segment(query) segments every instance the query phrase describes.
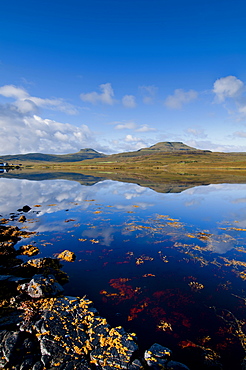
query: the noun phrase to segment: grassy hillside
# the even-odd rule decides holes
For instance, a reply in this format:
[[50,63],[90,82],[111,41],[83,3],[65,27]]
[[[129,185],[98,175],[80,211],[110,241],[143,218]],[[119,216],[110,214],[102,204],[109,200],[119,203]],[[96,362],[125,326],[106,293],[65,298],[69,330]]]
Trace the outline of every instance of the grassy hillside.
[[98,152],[93,149],[89,148],[81,149],[79,152],[75,153],[60,155],[37,153],[20,154],[0,156],[0,162],[37,162],[76,162],[85,160],[90,159],[99,158],[103,158],[108,157],[107,161],[129,157],[133,157],[144,156],[153,154],[158,153],[164,153],[177,152],[181,153],[188,152],[200,152],[207,152],[209,151],[204,151],[193,148],[186,145],[181,142],[160,142],[148,148],[144,148],[137,151],[120,153],[119,154],[107,155]]
[[88,159],[98,158],[105,157],[105,154],[100,153],[92,149],[88,148],[84,149],[81,149],[79,152],[70,154],[58,155],[38,153],[19,154],[15,155],[10,155],[0,156],[0,162],[13,162],[17,163],[28,162],[74,162],[82,161]]
[[130,157],[138,157],[164,153],[168,154],[169,153],[176,153],[176,152],[180,154],[183,153],[206,153],[211,151],[206,151],[197,149],[186,145],[181,142],[160,142],[148,148],[143,148],[136,151],[119,153],[120,154],[114,154],[109,157],[108,160],[114,160],[118,159],[119,160],[123,159]]

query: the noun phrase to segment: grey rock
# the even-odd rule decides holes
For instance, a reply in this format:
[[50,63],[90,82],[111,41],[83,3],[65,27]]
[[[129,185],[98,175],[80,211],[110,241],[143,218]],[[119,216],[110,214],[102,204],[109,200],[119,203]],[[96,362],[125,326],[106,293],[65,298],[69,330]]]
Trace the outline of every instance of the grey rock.
[[158,343],[154,343],[149,349],[145,351],[144,356],[145,361],[147,362],[148,366],[153,368],[155,369],[166,368],[167,361],[170,360],[170,359],[172,355],[172,351],[166,347],[164,347]]
[[138,349],[138,346],[132,336],[124,331],[124,329],[120,328],[115,328],[110,330],[104,338],[104,342],[97,346],[92,350],[90,354],[90,358],[98,365],[102,366],[102,369],[105,370],[110,366],[110,368],[117,368],[126,369],[130,366],[133,355]]
[[19,342],[20,338],[20,333],[18,332],[11,331],[7,333],[4,339],[3,350],[3,355],[7,361],[8,362],[10,362],[14,356],[14,353],[17,347],[17,343]]
[[45,276],[40,274],[36,274],[29,283],[25,284],[22,285],[22,290],[26,291],[26,292],[30,297],[35,298],[39,298],[46,297],[55,296],[63,292],[63,289],[61,285],[56,281],[54,276],[52,275]]
[[138,370],[143,369],[143,365],[140,361],[139,359],[134,359],[136,360],[132,361],[133,362],[129,365],[128,370]]
[[[74,360],[76,361],[69,361],[68,363],[62,364],[62,365],[58,367],[59,370],[91,370],[91,369],[87,361],[85,360],[78,361]],[[57,367],[55,369],[57,370]]]
[[50,368],[56,364],[56,368],[62,366],[66,363],[83,358],[84,353],[81,349],[88,338],[85,332],[85,328],[80,319],[84,316],[83,308],[79,307],[79,299],[71,297],[65,297],[63,298],[57,298],[54,303],[52,310],[47,310],[42,313],[41,319],[34,324],[34,327],[37,332],[38,339],[40,343],[41,356],[41,360],[45,367]]
[[172,355],[172,351],[168,348],[161,345],[157,343],[154,343],[149,349],[145,351],[144,356],[145,360],[153,356],[159,358],[166,359],[170,359]]

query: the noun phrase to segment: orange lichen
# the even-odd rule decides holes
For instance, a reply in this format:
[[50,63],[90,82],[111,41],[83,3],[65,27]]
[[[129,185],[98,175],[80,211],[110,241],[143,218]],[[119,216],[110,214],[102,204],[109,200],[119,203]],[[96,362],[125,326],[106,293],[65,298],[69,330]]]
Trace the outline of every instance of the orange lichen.
[[170,323],[166,322],[163,320],[161,320],[157,326],[157,328],[163,331],[173,331],[172,327]]
[[73,262],[76,258],[75,254],[73,254],[75,253],[68,250],[64,250],[64,251],[60,253],[57,257],[59,259],[61,259],[69,262]]

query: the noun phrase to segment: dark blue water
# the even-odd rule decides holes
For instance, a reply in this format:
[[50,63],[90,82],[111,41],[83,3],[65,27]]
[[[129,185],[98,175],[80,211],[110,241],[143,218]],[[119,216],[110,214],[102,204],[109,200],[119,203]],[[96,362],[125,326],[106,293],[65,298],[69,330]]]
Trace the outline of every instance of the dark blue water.
[[40,256],[53,256],[67,248],[76,253],[75,263],[63,262],[63,268],[70,276],[69,283],[65,285],[65,294],[79,296],[87,295],[95,304],[102,316],[106,317],[112,326],[122,325],[126,330],[136,332],[140,344],[144,349],[156,342],[173,349],[181,360],[185,349],[192,347],[212,349],[214,356],[220,356],[226,370],[232,367],[230,358],[234,357],[234,366],[239,366],[246,348],[245,324],[246,294],[246,185],[232,185],[226,184],[195,187],[180,193],[163,194],[137,185],[110,181],[101,182],[91,186],[85,186],[76,182],[59,180],[38,182],[23,180],[0,179],[0,212],[3,217],[27,204],[32,208],[27,215],[28,221],[25,225],[31,230],[39,233],[30,240],[40,248]]

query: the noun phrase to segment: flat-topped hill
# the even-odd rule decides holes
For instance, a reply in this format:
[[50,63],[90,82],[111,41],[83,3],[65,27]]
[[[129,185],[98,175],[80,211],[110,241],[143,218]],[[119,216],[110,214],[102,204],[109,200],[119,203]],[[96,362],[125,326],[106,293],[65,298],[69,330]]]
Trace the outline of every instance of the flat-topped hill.
[[148,148],[144,148],[139,150],[139,152],[148,151],[163,151],[167,152],[178,151],[198,151],[200,152],[204,150],[197,149],[193,147],[191,147],[187,145],[182,142],[158,142],[158,143],[153,145]]
[[200,154],[204,153],[208,153],[211,151],[207,150],[202,150],[191,147],[181,142],[159,142],[155,144],[154,145],[147,148],[143,148],[136,151],[126,152],[111,155],[112,158],[117,158],[119,159],[123,157],[137,157],[155,154],[168,153],[200,153]]

